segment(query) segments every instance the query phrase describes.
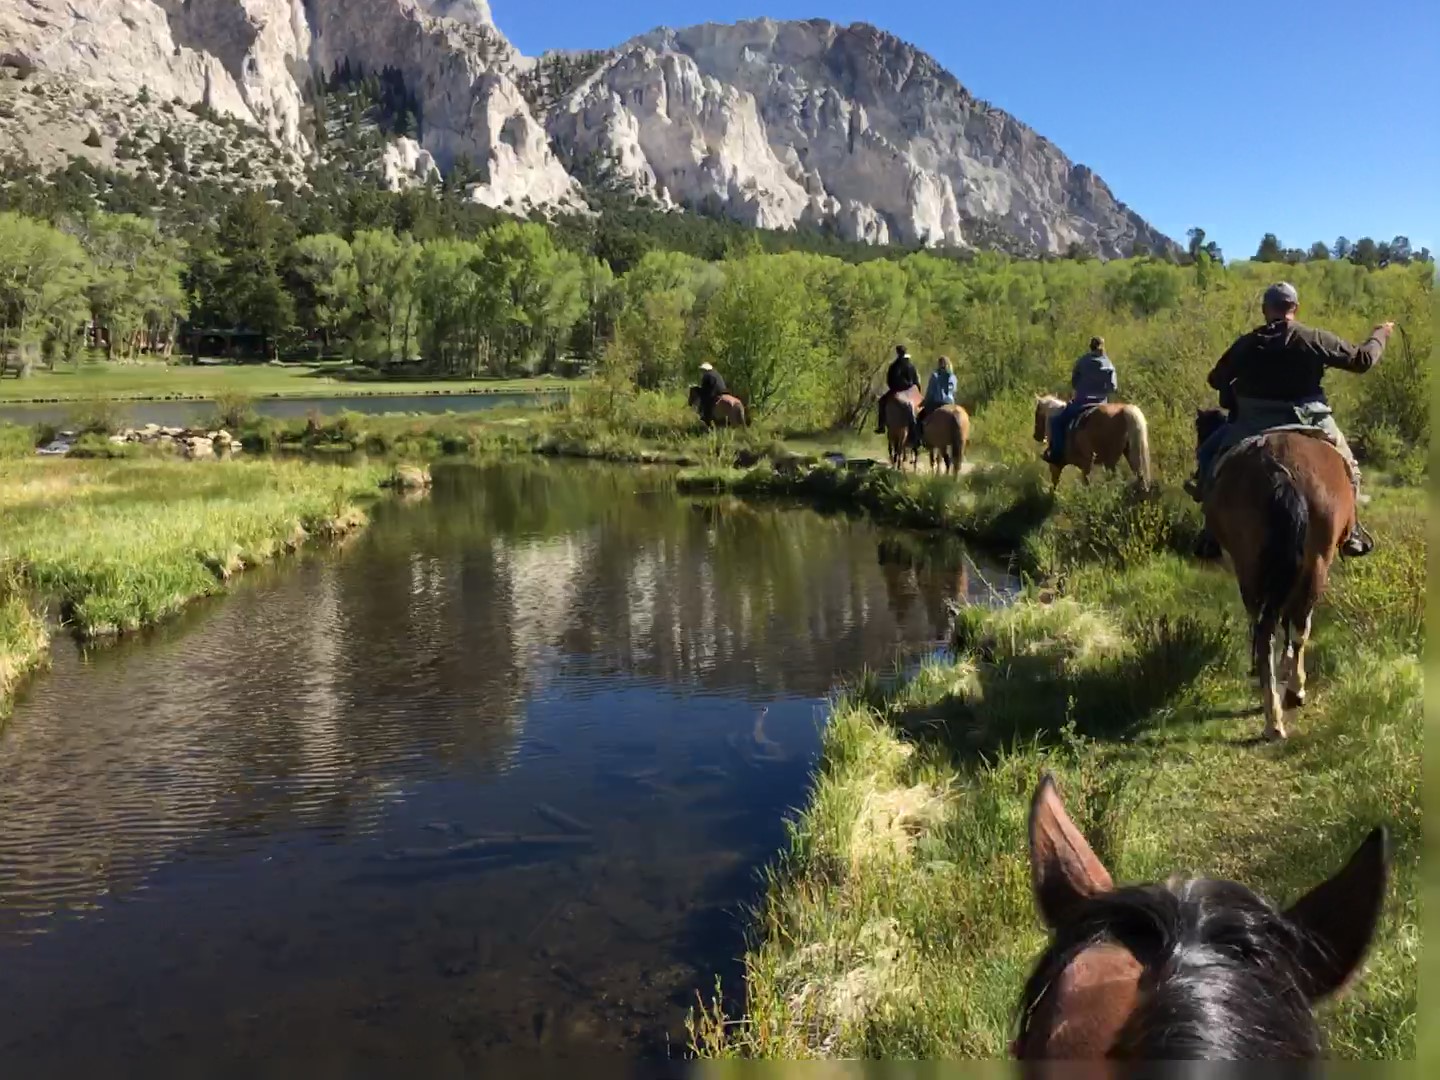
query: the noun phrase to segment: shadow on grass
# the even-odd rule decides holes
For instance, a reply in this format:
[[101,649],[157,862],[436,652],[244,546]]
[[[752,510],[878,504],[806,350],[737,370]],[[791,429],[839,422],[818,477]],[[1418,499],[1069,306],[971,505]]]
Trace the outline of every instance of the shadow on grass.
[[[904,709],[892,717],[897,726],[912,737],[942,746],[960,763],[968,763],[1015,745],[1052,746],[1073,735],[1110,742],[1125,742],[1156,723],[1157,715],[1178,700],[1205,671],[1228,657],[1232,645],[1221,626],[1189,616],[1159,616],[1134,632],[1131,647],[1114,657],[1079,666],[1052,655],[997,656],[994,643],[981,638],[968,644],[968,652],[976,664],[976,682],[972,691],[948,695],[931,704]],[[1193,724],[1208,718],[1202,709],[1171,712],[1166,720]]]

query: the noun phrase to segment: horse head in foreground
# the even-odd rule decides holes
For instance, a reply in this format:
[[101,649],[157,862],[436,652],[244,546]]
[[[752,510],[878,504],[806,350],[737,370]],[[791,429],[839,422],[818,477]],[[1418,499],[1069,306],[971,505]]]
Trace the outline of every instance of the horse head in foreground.
[[1343,868],[1282,912],[1241,884],[1206,878],[1172,878],[1168,883],[1118,887],[1067,813],[1048,773],[1033,794],[1029,825],[1031,873],[1036,903],[1052,937],[1023,990],[1018,1033],[1011,1052],[1019,1059],[1159,1061],[1313,1059],[1322,1054],[1321,1037],[1312,1006],[1339,990],[1359,968],[1375,933],[1385,895],[1390,857],[1384,827],[1373,830]]
[[[1344,457],[1326,440],[1304,432],[1275,431],[1241,443],[1214,466],[1214,477],[1204,503],[1206,525],[1232,563],[1252,628],[1251,674],[1259,679],[1266,721],[1264,732],[1266,738],[1284,738],[1294,711],[1305,704],[1306,678],[1304,658],[1314,612],[1328,584],[1329,570],[1353,524],[1356,510],[1354,491]],[[1220,410],[1199,410],[1196,417],[1197,442],[1203,442],[1226,418]]]
[[[1151,481],[1151,460],[1147,422],[1141,410],[1133,404],[1108,403],[1093,406],[1082,413],[1065,440],[1063,463],[1051,464],[1052,490],[1057,486],[1065,465],[1072,465],[1080,470],[1083,481],[1088,484],[1092,468],[1098,463],[1113,475],[1122,456],[1142,486],[1148,487]],[[1033,436],[1037,443],[1046,442],[1052,418],[1065,409],[1067,403],[1053,396],[1037,396]]]

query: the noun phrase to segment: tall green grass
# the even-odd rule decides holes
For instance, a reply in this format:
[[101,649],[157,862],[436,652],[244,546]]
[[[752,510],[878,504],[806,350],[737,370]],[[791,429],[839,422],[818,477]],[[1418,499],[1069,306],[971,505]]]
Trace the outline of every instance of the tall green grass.
[[20,679],[43,662],[48,639],[44,621],[27,601],[25,583],[19,569],[0,558],[0,722],[7,716],[9,696]]
[[79,633],[92,636],[128,631],[162,619],[195,598],[218,592],[229,575],[303,542],[308,535],[328,533],[355,524],[358,501],[375,492],[382,472],[375,468],[343,469],[298,461],[133,461],[14,460],[0,463],[0,563],[11,566],[27,585],[58,601],[62,615]]

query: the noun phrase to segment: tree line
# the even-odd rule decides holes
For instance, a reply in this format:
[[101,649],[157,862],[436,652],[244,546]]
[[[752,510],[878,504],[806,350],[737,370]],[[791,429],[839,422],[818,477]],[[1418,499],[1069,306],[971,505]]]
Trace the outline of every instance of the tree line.
[[[811,428],[854,423],[866,413],[894,343],[906,343],[923,366],[945,353],[955,361],[965,402],[973,406],[1064,388],[1069,365],[1091,335],[1103,334],[1120,364],[1125,396],[1179,411],[1205,402],[1204,374],[1217,355],[1255,320],[1259,293],[1277,271],[1261,259],[1229,263],[1198,228],[1180,253],[1118,260],[1013,258],[1001,254],[851,246],[814,232],[778,233],[619,203],[597,216],[523,222],[474,205],[448,189],[385,192],[318,171],[307,191],[280,183],[262,192],[170,185],[75,163],[46,177],[12,170],[0,184],[0,259],[0,336],[52,359],[75,355],[76,327],[88,320],[112,328],[108,347],[118,354],[170,345],[179,319],[200,327],[243,328],[271,339],[284,354],[302,346],[365,363],[457,375],[535,371],[567,354],[597,360],[613,404],[642,393],[684,388],[701,360],[712,360],[757,414]],[[1414,442],[1428,435],[1428,371],[1412,357],[1428,357],[1433,266],[1424,252],[1373,263],[1353,255],[1358,242],[1339,259],[1305,259],[1284,272],[1300,288],[1303,317],[1358,339],[1374,320],[1397,318],[1409,331],[1410,362],[1388,362],[1363,380],[1339,380],[1341,397],[1363,386],[1365,422]]]
[[243,329],[291,349],[310,340],[320,351],[379,366],[423,360],[427,371],[457,376],[535,370],[567,351],[592,352],[613,278],[605,262],[558,247],[550,231],[535,223],[503,220],[470,240],[439,238],[424,242],[388,229],[361,230],[349,238],[331,233],[300,235],[256,192],[229,206],[215,230],[188,246],[162,234],[153,221],[133,215],[95,213],[51,223],[12,212],[0,213],[0,339],[52,362],[77,356],[85,323],[103,329],[111,356],[129,357],[142,349],[170,352],[182,318],[199,328]]
[[[805,429],[854,425],[869,414],[894,344],[906,344],[924,373],[944,354],[954,362],[962,403],[973,409],[1007,403],[1022,419],[1035,393],[1067,390],[1069,369],[1092,335],[1103,335],[1120,369],[1122,397],[1169,417],[1176,438],[1188,443],[1192,408],[1214,403],[1204,375],[1237,335],[1259,322],[1259,298],[1275,273],[1259,262],[1219,263],[1202,251],[1187,267],[1150,257],[1109,261],[1024,261],[991,254],[960,262],[924,252],[855,264],[808,253],[769,254],[751,248],[714,263],[674,252],[650,252],[615,283],[601,376],[615,396],[684,387],[704,359],[715,363],[731,386],[756,412]],[[1383,364],[1363,380],[1334,379],[1336,396],[1370,428],[1418,446],[1428,438],[1431,265],[1414,264],[1373,270],[1346,260],[1304,264],[1286,273],[1300,291],[1303,317],[1358,341],[1380,320],[1395,319],[1408,331]]]

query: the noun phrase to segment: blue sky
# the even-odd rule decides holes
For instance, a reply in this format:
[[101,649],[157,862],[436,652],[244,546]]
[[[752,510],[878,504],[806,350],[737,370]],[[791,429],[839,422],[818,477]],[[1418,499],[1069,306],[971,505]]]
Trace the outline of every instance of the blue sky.
[[1307,246],[1317,239],[1408,236],[1414,246],[1440,250],[1440,11],[1440,0],[1293,0],[1288,4],[1243,3],[1239,0],[1013,0],[1001,3],[948,3],[903,0],[490,0],[496,24],[522,52],[607,47],[653,27],[758,17],[870,22],[926,49],[976,95],[1012,113],[1105,178],[1119,198],[1181,243],[1189,226],[1201,225],[1231,258],[1252,255],[1263,232],[1275,232],[1286,246]]

